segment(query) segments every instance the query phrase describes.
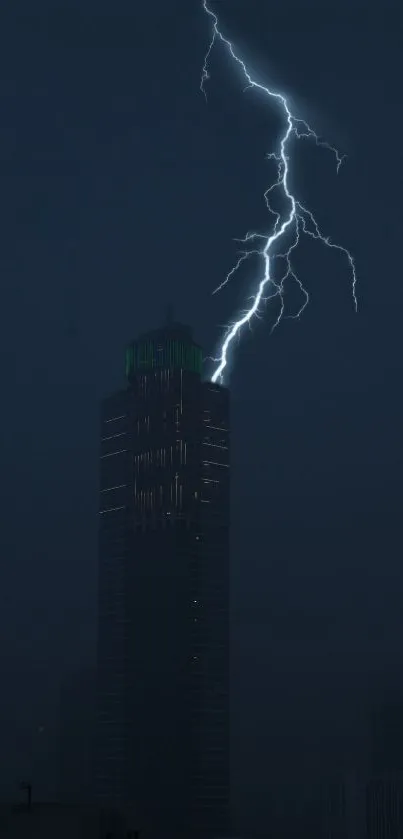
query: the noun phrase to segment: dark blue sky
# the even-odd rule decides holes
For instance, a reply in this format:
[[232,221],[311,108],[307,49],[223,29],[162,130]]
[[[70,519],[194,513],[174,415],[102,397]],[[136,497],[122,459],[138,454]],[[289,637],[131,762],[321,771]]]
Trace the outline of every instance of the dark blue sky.
[[[196,335],[209,353],[251,289],[253,271],[240,276],[217,297],[210,294],[235,261],[235,238],[267,223],[262,196],[270,177],[264,154],[274,148],[281,125],[277,112],[255,96],[244,96],[236,71],[219,48],[213,57],[207,105],[199,89],[201,66],[211,30],[197,1],[149,3],[118,4],[114,13],[98,3],[36,5],[14,17],[2,13],[0,42],[1,281],[0,338],[2,384],[0,634],[4,684],[0,701],[1,735],[9,761],[0,774],[8,787],[57,736],[59,687],[93,666],[95,631],[98,404],[101,396],[123,384],[125,343],[139,331],[160,324],[167,301],[172,301],[178,317],[193,324]],[[326,232],[352,250],[357,262],[359,311],[354,313],[345,261],[316,244],[303,249],[297,265],[312,299],[300,322],[286,321],[270,336],[273,311],[269,308],[236,348],[231,378],[233,398],[233,638],[234,779],[238,812],[252,826],[268,818],[267,784],[276,778],[310,777],[363,756],[367,714],[380,692],[401,684],[402,427],[401,140],[402,130],[400,4],[233,1],[215,3],[225,30],[261,79],[289,94],[295,109],[349,157],[337,178],[330,155],[303,143],[295,149],[291,183]],[[47,740],[34,746],[38,725],[45,725]]]

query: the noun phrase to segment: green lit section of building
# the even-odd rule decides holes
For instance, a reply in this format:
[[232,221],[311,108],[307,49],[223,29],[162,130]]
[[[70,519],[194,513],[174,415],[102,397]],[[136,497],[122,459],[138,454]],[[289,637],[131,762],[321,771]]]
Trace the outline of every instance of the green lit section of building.
[[201,375],[203,362],[202,350],[192,339],[190,331],[186,327],[174,325],[162,335],[160,331],[146,334],[130,344],[126,350],[126,376],[129,381],[139,374],[158,369],[181,369]]

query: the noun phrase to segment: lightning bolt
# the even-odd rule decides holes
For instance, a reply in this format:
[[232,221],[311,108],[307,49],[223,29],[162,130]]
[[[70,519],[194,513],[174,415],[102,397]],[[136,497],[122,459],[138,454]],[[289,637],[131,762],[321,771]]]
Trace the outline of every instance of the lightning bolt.
[[[291,138],[312,140],[319,147],[325,148],[335,156],[337,174],[344,159],[337,149],[321,139],[305,120],[297,118],[292,114],[285,96],[254,80],[242,59],[238,56],[233,45],[221,32],[218,17],[208,5],[207,0],[202,0],[203,9],[212,21],[212,35],[203,63],[200,88],[207,100],[206,85],[209,79],[209,63],[212,50],[217,42],[221,43],[239,67],[246,82],[245,90],[252,88],[260,91],[279,105],[284,114],[286,126],[277,151],[266,154],[268,159],[275,162],[277,169],[277,177],[264,193],[267,210],[275,218],[271,234],[265,235],[251,231],[240,242],[246,246],[236,263],[219,286],[214,290],[213,295],[221,290],[233,277],[245,261],[257,255],[262,262],[262,273],[249,307],[226,331],[218,358],[212,359],[216,366],[211,378],[211,382],[222,381],[230,347],[245,325],[250,325],[253,318],[259,316],[261,304],[277,298],[280,304],[279,313],[272,327],[272,332],[286,315],[284,300],[286,282],[291,280],[298,285],[303,299],[297,314],[287,317],[300,318],[309,301],[308,293],[292,268],[291,257],[300,242],[301,234],[319,241],[329,248],[337,250],[347,258],[350,270],[353,302],[356,312],[358,307],[356,290],[357,278],[355,262],[350,252],[344,247],[333,242],[322,233],[311,211],[301,204],[290,191],[288,183],[289,167],[288,149]],[[284,215],[275,211],[270,202],[272,194],[277,190],[281,190],[289,208]],[[273,260],[282,260],[285,267],[281,279],[274,279],[271,269]],[[281,241],[290,236],[291,242],[283,253],[278,252]],[[258,241],[262,242],[261,248],[255,248]]]

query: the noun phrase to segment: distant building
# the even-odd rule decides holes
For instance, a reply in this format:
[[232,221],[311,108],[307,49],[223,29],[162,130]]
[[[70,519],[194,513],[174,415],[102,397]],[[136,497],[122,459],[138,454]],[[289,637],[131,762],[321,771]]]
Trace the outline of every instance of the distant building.
[[322,803],[322,836],[326,839],[366,839],[366,782],[357,773],[351,772],[343,778],[336,779],[324,785]]
[[371,721],[371,756],[370,777],[366,785],[366,811],[367,839],[402,839],[403,835],[403,703],[401,695],[392,694],[385,698],[373,711]]
[[229,829],[229,392],[219,385],[201,381],[202,354],[187,327],[171,323],[165,328],[142,336],[128,347],[126,355],[127,387],[103,401],[101,411],[99,550],[98,716],[96,786],[98,801],[131,811],[141,835],[224,835]]
[[88,803],[91,799],[91,761],[93,753],[94,727],[94,673],[90,670],[82,670],[72,674],[62,685],[59,702],[60,716],[60,734],[55,746],[55,750],[57,757],[57,764],[59,768],[56,799],[61,803],[68,803],[73,801],[77,803]]
[[403,835],[403,776],[386,776],[371,779],[368,783],[366,789],[366,811],[367,839],[402,839]]
[[322,814],[322,834],[324,839],[347,839],[348,834],[347,827],[346,798],[346,790],[345,785],[341,780],[336,780],[326,785],[323,790],[321,806]]
[[322,836],[326,839],[403,839],[403,776],[395,775],[384,775],[370,778],[356,778],[352,776],[343,781],[328,786],[324,800]]
[[403,697],[390,697],[388,701],[384,702],[374,709],[371,720],[371,775],[403,775]]
[[21,805],[0,805],[0,833],[1,839],[105,839],[108,835],[114,839],[126,839],[128,833],[124,824],[117,814],[111,813],[102,814],[95,808],[54,803],[33,802],[31,806]]

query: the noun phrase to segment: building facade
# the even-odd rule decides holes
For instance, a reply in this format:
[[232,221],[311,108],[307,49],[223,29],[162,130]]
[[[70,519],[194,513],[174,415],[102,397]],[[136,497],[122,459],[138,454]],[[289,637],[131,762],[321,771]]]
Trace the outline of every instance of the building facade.
[[229,395],[225,388],[202,380],[202,354],[186,327],[175,325],[144,335],[128,347],[126,355],[127,388],[104,400],[101,409],[99,548],[98,698],[96,788],[100,805],[130,810],[141,834],[224,835],[229,826]]
[[360,776],[356,774],[329,786],[326,791],[323,827],[322,835],[328,839],[400,839],[403,835],[403,776],[397,775]]

